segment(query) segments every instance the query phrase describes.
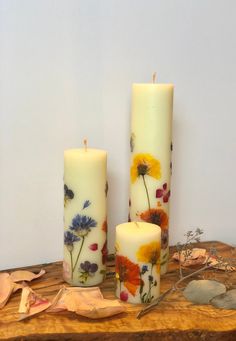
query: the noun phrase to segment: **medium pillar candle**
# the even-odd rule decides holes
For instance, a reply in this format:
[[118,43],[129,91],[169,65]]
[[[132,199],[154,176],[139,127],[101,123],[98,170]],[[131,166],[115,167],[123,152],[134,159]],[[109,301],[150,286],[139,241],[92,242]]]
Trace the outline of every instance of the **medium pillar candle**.
[[63,274],[64,279],[72,285],[79,286],[91,286],[96,285],[102,282],[105,274],[105,260],[107,253],[107,224],[106,219],[107,213],[106,209],[107,183],[106,165],[107,163],[107,154],[104,150],[89,149],[85,147],[81,149],[73,149],[64,151],[64,251]]
[[116,264],[115,268],[116,272],[116,296],[123,301],[126,301],[132,303],[149,303],[160,296],[160,252],[161,230],[157,225],[143,222],[132,222],[121,224],[116,227]]
[[172,119],[173,97],[173,84],[151,84],[134,84],[132,91],[131,137],[130,142],[131,151],[130,188],[130,208],[129,217],[130,221],[140,220],[155,224],[161,227],[162,234],[161,253],[161,273],[165,273],[167,269],[168,255],[168,247],[169,209],[170,187],[172,138]]

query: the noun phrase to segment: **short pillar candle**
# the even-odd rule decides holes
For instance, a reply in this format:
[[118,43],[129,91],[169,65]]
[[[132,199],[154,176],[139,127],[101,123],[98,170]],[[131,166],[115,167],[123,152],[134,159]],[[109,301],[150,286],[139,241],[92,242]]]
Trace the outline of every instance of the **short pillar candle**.
[[132,303],[149,303],[160,296],[160,263],[161,229],[156,225],[144,222],[131,222],[121,224],[116,227],[116,242],[115,246],[116,250],[116,263],[115,267],[116,275],[116,296],[123,301],[126,301]]
[[70,284],[76,286],[91,286],[96,285],[102,282],[104,277],[106,268],[105,264],[105,260],[107,253],[107,226],[106,217],[107,213],[106,209],[107,181],[106,167],[107,159],[107,154],[104,150],[90,149],[85,145],[85,148],[77,149],[72,149],[64,151],[64,251],[63,274],[64,279]]

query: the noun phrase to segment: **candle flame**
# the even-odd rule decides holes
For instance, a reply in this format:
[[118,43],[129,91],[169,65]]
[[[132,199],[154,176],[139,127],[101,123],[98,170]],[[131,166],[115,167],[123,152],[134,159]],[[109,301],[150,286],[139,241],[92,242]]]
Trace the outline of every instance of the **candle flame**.
[[156,77],[157,75],[155,71],[152,76],[152,82],[155,83],[156,83]]
[[84,139],[83,142],[84,146],[84,150],[87,151],[87,139]]

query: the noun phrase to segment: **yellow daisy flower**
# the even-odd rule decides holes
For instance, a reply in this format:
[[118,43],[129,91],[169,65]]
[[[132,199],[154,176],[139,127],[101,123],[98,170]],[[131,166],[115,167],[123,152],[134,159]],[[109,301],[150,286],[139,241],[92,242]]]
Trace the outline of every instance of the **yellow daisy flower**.
[[150,176],[156,179],[160,179],[161,177],[161,167],[160,162],[156,159],[150,154],[144,153],[140,153],[135,156],[133,160],[133,163],[131,167],[131,180],[133,184],[139,176],[149,175]]
[[145,263],[150,263],[153,265],[157,265],[160,261],[160,243],[154,241],[150,243],[140,246],[140,247],[136,254],[138,261]]

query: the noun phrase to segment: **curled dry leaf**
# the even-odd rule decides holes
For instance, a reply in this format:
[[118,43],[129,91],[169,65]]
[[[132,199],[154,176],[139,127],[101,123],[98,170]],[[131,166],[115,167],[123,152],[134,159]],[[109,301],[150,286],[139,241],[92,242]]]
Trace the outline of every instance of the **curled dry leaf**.
[[190,282],[184,290],[183,293],[186,299],[194,303],[199,304],[208,304],[210,300],[214,297],[224,293],[226,292],[226,289],[225,285],[219,282],[212,280],[194,280]]
[[19,290],[20,289],[22,289],[27,285],[23,283],[24,284],[14,283],[13,292],[13,293]]
[[201,257],[201,258],[206,256],[206,249],[198,248],[194,248],[191,250],[183,250],[179,253],[180,252],[175,252],[172,257],[175,260],[183,262],[181,263],[185,262],[186,259],[191,260],[197,259],[197,258]]
[[51,307],[46,311],[51,312],[56,312],[66,310],[74,312],[82,316],[88,317],[93,319],[102,318],[114,315],[125,311],[124,307],[120,304],[118,300],[108,300],[104,299],[100,290],[98,287],[88,288],[81,288],[75,287],[69,288],[63,287],[59,292],[53,301]]
[[3,308],[7,302],[10,296],[14,289],[14,283],[11,279],[8,273],[0,273],[0,308]]
[[42,269],[41,269],[39,273],[36,274],[32,272],[24,270],[20,270],[12,272],[10,275],[11,278],[13,282],[28,281],[32,281],[32,280],[40,277],[45,274],[46,271]]
[[224,261],[220,261],[214,256],[210,256],[208,259],[208,263],[213,267],[219,270],[227,271],[232,272],[230,271],[235,271],[236,269],[236,268],[228,263],[229,262]]
[[173,254],[172,258],[177,261],[180,261],[182,266],[185,267],[189,267],[194,266],[203,265],[207,262],[210,266],[219,270],[228,271],[235,271],[236,269],[235,267],[226,262],[223,262],[216,257],[212,255],[209,254],[206,250],[207,249],[198,248],[194,248],[191,250],[184,250],[179,253],[177,252]]
[[224,293],[213,298],[210,302],[212,305],[218,308],[229,309],[236,309],[236,289],[232,289],[234,290],[230,290],[225,293]]
[[43,311],[47,309],[51,304],[48,299],[44,298],[40,295],[36,294],[32,289],[27,286],[22,289],[21,299],[19,309],[20,316],[19,320],[22,320],[32,316]]

